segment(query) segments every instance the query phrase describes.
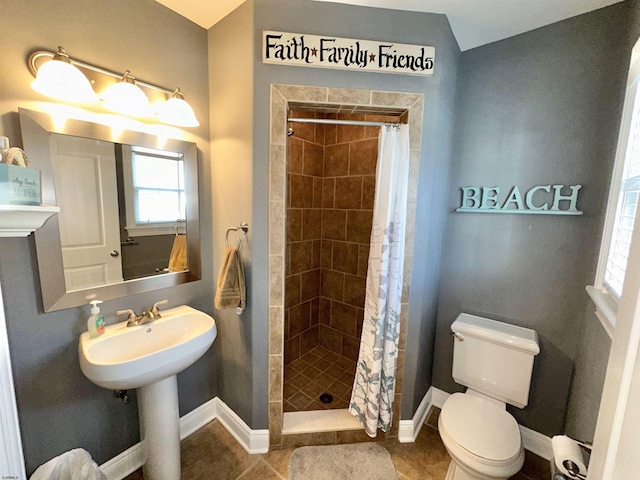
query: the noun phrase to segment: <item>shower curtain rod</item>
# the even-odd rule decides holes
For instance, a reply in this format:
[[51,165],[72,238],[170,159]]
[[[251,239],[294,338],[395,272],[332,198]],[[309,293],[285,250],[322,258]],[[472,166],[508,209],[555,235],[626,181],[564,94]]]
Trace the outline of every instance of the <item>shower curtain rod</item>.
[[326,119],[300,118],[288,118],[286,122],[303,123],[315,123],[320,124],[343,125],[370,126],[400,125],[400,122],[386,122],[364,121],[348,120]]

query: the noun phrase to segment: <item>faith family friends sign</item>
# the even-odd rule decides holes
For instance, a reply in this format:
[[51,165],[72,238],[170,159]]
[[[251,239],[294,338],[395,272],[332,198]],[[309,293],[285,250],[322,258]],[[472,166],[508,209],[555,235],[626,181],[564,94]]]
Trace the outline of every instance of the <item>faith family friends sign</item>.
[[271,31],[263,31],[263,63],[285,65],[353,70],[362,71],[431,76],[433,74],[435,51],[435,47],[393,43],[389,42],[361,40],[335,37]]

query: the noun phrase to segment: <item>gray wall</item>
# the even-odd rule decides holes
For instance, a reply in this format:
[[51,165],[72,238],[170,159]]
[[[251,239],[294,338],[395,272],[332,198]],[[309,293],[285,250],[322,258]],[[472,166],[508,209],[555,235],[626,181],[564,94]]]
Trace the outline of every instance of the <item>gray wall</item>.
[[[583,287],[593,281],[617,137],[629,51],[626,38],[630,4],[626,2],[463,53],[458,74],[453,170],[438,317],[433,380],[435,386],[449,392],[462,390],[451,378],[452,342],[448,329],[457,315],[463,311],[534,328],[540,336],[541,352],[535,361],[529,407],[511,410],[521,424],[548,435],[562,433],[573,362],[579,347],[578,339],[587,322],[596,322],[594,315],[585,316],[589,302]],[[582,217],[453,213],[460,202],[460,187],[473,185],[529,188],[550,183],[583,184],[578,207],[585,212]],[[609,340],[591,324],[584,342],[598,342],[594,354],[601,373]],[[602,388],[601,375],[588,385],[599,393]],[[576,389],[585,381],[575,380]],[[579,422],[588,421],[582,413]]]
[[249,298],[245,312],[240,317],[232,310],[216,311],[220,338],[225,338],[220,347],[221,363],[218,367],[219,395],[228,406],[250,425],[254,403],[253,384],[260,380],[260,373],[256,373],[252,358],[263,364],[267,363],[267,356],[259,357],[256,352],[264,351],[264,346],[256,348],[255,343],[268,342],[267,336],[255,336],[252,331],[265,320],[255,313],[260,303],[266,303],[266,298],[258,298],[254,296],[252,252],[250,246],[253,242],[254,232],[254,219],[252,209],[252,157],[253,75],[253,2],[249,0],[209,30],[209,62],[211,137],[213,215],[213,244],[214,272],[218,272],[221,264],[226,229],[246,221],[250,225],[246,238],[236,233],[230,234],[230,241],[235,242],[236,237],[244,239],[240,251],[244,266]]
[[[427,206],[419,205],[416,237],[427,241],[417,242],[414,256],[412,293],[409,312],[409,333],[407,342],[405,376],[402,418],[411,418],[417,406],[414,399],[430,387],[431,338],[429,333],[435,323],[435,310],[439,272],[439,255],[444,227],[444,216],[427,208],[445,203],[448,178],[448,153],[453,94],[459,51],[445,16],[348,6],[304,0],[255,0],[254,96],[255,100],[254,121],[253,219],[254,264],[253,300],[266,299],[268,280],[267,250],[268,216],[269,84],[275,83],[370,89],[425,93],[425,100],[419,198],[425,199]],[[411,76],[267,65],[261,63],[261,34],[262,30],[274,30],[333,35],[343,37],[394,41],[400,43],[433,45],[436,50],[435,74],[430,78]],[[267,345],[264,341],[254,349],[254,403],[254,428],[266,427],[267,366],[265,362]],[[255,303],[254,314],[259,321],[253,332],[258,338],[267,338],[267,303]]]
[[[115,322],[115,311],[126,307],[139,311],[150,306],[152,302],[167,298],[171,306],[189,304],[211,314],[213,285],[211,269],[211,223],[207,65],[207,40],[206,31],[151,0],[125,1],[70,0],[50,1],[0,0],[2,59],[6,73],[0,83],[0,135],[9,136],[13,146],[21,144],[17,108],[24,106],[34,110],[46,99],[30,89],[31,76],[26,64],[29,53],[38,49],[55,49],[59,45],[64,45],[70,55],[115,71],[132,70],[137,77],[170,88],[180,85],[200,120],[201,127],[191,130],[185,139],[198,143],[200,170],[200,208],[203,269],[203,280],[175,288],[104,302],[103,309],[107,324]],[[31,473],[38,465],[67,450],[80,447],[89,451],[98,463],[108,460],[139,441],[137,410],[134,391],[131,404],[125,405],[112,397],[112,392],[94,385],[82,375],[78,364],[77,349],[78,335],[85,330],[89,309],[84,307],[43,314],[33,238],[0,239],[0,282],[2,287],[27,473]],[[216,371],[209,366],[216,362],[216,343],[209,353],[178,377],[181,415],[216,396]]]
[[[567,411],[565,430],[566,434],[575,438],[587,441],[593,440],[600,402],[611,344],[611,340],[606,333],[593,312],[594,308],[591,302],[587,302],[586,310],[581,320],[576,356],[574,364],[574,372]],[[629,31],[626,40],[619,45],[620,53],[628,59],[632,49],[640,35],[640,2],[635,0],[626,3],[628,9],[625,13],[629,21]]]

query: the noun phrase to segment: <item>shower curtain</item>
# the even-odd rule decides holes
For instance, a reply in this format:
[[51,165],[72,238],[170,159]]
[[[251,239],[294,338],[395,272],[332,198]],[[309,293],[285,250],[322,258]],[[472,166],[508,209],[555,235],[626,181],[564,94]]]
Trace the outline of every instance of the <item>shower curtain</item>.
[[358,361],[349,410],[360,422],[369,436],[375,437],[378,426],[385,432],[391,427],[393,402],[395,389],[398,342],[400,330],[400,311],[404,257],[407,192],[409,165],[409,138],[408,125],[382,126],[379,138],[379,147],[374,207],[366,288],[364,319]]

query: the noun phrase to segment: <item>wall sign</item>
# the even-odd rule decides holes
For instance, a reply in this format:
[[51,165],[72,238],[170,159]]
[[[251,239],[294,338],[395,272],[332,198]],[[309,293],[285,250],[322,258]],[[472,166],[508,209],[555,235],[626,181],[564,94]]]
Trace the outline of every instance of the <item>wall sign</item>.
[[417,75],[433,75],[435,47],[403,44],[388,42],[361,40],[335,37],[270,31],[263,31],[262,63],[378,72]]
[[517,186],[513,187],[506,196],[502,195],[500,187],[462,187],[462,197],[461,206],[455,210],[458,212],[489,213],[532,214],[563,215],[580,215],[584,214],[576,208],[579,191],[583,185],[575,185],[566,187],[562,185],[542,185],[535,186],[523,194]]

